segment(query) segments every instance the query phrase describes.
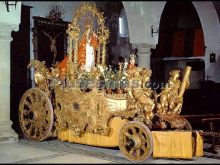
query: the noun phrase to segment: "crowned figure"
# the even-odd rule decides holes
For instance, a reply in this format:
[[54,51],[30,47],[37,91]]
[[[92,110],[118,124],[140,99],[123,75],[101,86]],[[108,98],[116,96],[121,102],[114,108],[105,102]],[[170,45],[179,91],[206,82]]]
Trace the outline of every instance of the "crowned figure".
[[130,57],[130,61],[127,68],[130,69],[132,69],[136,67],[135,62],[136,55],[135,54],[131,54]]
[[[99,42],[97,34],[93,31],[93,23],[91,18],[85,18],[84,25],[85,31],[83,32],[81,40],[79,41],[78,52],[77,56],[79,68],[80,68],[88,72],[91,72],[92,68],[95,67],[96,51],[97,50],[99,46]],[[63,68],[67,69],[68,56],[67,55],[59,65],[59,68]],[[74,51],[73,49],[73,53],[74,54]],[[73,55],[73,57],[75,56]]]
[[97,50],[99,45],[98,42],[98,37],[94,31],[93,30],[93,24],[91,19],[90,18],[86,18],[85,21],[85,30],[79,43],[78,54],[78,62],[79,66],[84,66],[85,70],[88,72],[92,71],[91,70],[95,65],[96,54],[96,50]]

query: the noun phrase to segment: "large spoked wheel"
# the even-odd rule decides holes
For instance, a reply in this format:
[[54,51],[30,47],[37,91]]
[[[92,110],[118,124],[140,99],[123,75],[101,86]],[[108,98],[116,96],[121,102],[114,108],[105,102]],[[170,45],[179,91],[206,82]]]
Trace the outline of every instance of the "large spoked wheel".
[[127,123],[121,128],[119,135],[119,147],[121,151],[128,160],[136,162],[140,162],[143,161],[148,158],[152,154],[153,150],[153,140],[152,135],[148,127],[142,123],[137,121],[131,121]]
[[41,90],[37,88],[31,88],[24,93],[20,101],[19,108],[19,120],[21,128],[25,137],[31,140],[38,141],[42,141],[46,139],[49,135],[52,129],[54,117],[53,116],[53,110],[51,102],[48,96]]

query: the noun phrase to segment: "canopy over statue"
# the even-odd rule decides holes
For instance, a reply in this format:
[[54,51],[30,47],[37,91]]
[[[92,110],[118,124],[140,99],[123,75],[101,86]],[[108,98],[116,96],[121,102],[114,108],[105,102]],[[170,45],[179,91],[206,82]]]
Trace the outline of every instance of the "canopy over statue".
[[95,5],[96,4],[82,3],[80,7],[76,10],[73,18],[71,24],[70,23],[67,30],[68,38],[68,47],[67,56],[59,65],[60,68],[65,68],[68,76],[69,75],[74,72],[75,69],[85,70],[89,72],[95,67],[99,64],[105,65],[106,59],[106,47],[107,41],[109,37],[109,30],[105,26],[105,20],[103,16],[103,13],[99,12]]

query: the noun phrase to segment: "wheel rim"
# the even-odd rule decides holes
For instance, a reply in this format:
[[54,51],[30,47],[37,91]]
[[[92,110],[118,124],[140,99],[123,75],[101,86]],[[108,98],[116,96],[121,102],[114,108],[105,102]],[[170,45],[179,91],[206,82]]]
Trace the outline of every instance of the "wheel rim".
[[49,135],[52,129],[53,123],[53,110],[52,105],[49,98],[48,97],[43,91],[37,88],[31,88],[24,93],[20,101],[19,108],[19,120],[22,131],[26,138],[31,139],[29,140],[40,141],[45,140]]
[[143,161],[151,155],[153,150],[153,146],[152,135],[150,131],[147,126],[142,123],[136,121],[132,121],[127,123],[121,128],[119,140],[119,147],[121,151],[127,159],[132,161],[139,162]]

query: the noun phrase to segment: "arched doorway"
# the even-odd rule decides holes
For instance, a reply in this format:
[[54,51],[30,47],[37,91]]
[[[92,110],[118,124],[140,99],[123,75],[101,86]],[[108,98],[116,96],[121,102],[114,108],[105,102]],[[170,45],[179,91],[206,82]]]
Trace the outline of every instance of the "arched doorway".
[[104,25],[106,25],[110,32],[109,41],[107,45],[107,62],[106,60],[107,65],[112,65],[110,66],[114,69],[118,69],[118,65],[119,61],[124,61],[125,58],[129,58],[130,53],[132,50],[130,42],[129,34],[128,29],[128,23],[126,14],[122,1],[115,2],[113,1],[108,1],[104,2],[100,1],[96,1],[96,4],[99,9],[103,12],[105,18],[106,24]]
[[153,81],[166,82],[168,77],[169,77],[168,73],[171,68],[179,69],[183,69],[187,65],[192,65],[192,70],[191,81],[192,82],[191,88],[199,88],[200,82],[204,79],[205,75],[204,71],[205,67],[205,64],[202,58],[205,54],[205,47],[203,31],[199,17],[197,12],[192,2],[188,1],[180,1],[176,2],[172,1],[168,1],[165,6],[161,16],[159,30],[159,34],[158,43],[155,50],[152,51],[151,62],[151,66],[153,73],[152,77]]

